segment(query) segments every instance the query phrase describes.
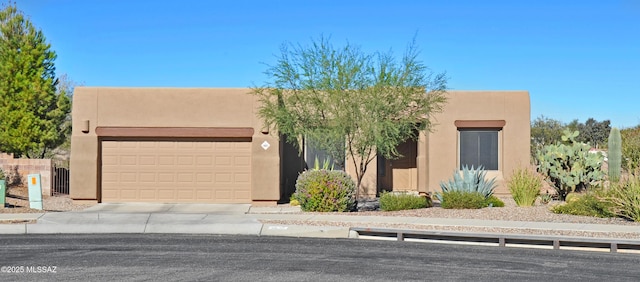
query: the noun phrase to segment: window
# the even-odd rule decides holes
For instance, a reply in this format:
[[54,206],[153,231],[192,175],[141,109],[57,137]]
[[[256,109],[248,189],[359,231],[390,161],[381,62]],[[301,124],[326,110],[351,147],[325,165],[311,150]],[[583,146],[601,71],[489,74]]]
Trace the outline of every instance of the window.
[[477,168],[478,166],[482,166],[487,170],[498,170],[499,151],[498,136],[500,129],[480,129],[475,128],[471,129],[459,129],[459,157],[460,169],[465,166]]
[[[321,168],[327,160],[331,169],[332,167],[335,170],[344,170],[344,153],[340,160],[337,160],[331,157],[331,154],[325,150],[318,149],[308,138],[305,141],[305,149],[304,151],[305,161],[307,168],[314,168],[316,157],[318,161]],[[339,148],[344,148],[344,144],[340,144],[343,145],[335,150],[345,150]]]

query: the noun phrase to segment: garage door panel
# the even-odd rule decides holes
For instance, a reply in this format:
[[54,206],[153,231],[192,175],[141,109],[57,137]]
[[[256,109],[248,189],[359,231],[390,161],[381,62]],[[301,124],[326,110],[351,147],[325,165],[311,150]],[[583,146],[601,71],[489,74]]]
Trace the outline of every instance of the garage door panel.
[[140,156],[138,162],[139,165],[151,165],[155,166],[157,163],[157,156],[149,155],[142,155],[144,156]]
[[153,183],[157,182],[156,179],[156,173],[152,172],[144,172],[139,174],[140,179],[138,180],[141,182]]
[[120,148],[127,149],[134,149],[138,148],[138,143],[136,142],[125,142],[123,143],[119,143],[118,146]]
[[207,173],[209,172],[205,173],[197,173],[196,176],[196,182],[201,183],[211,183],[213,178],[211,173]]
[[136,147],[139,149],[154,149],[158,147],[158,142],[140,142],[142,143],[137,143],[138,146]]
[[196,158],[196,164],[200,166],[200,165],[211,166],[213,162],[213,157],[211,156],[199,156],[197,157]]
[[137,163],[137,157],[134,155],[121,155],[118,161],[119,165],[136,165]]
[[220,203],[250,203],[251,142],[193,142],[171,141],[102,141],[102,202],[127,202],[138,201],[161,202],[197,202]]
[[237,166],[246,166],[246,167],[250,166],[250,157],[240,156],[236,156],[234,159],[234,164]]
[[105,156],[102,160],[102,164],[105,165],[117,165],[118,163],[118,158],[115,156]]
[[215,159],[215,165],[218,166],[228,166],[232,164],[231,157],[227,156],[216,156]]
[[158,182],[162,183],[163,182],[167,182],[172,183],[176,182],[176,178],[174,173],[164,173],[160,172],[159,174],[158,172]]
[[156,198],[156,196],[157,190],[153,189],[140,189],[140,199],[143,200],[152,200]]
[[194,181],[194,174],[190,172],[185,172],[187,173],[178,173],[178,183],[193,183]]
[[176,157],[171,155],[159,155],[158,158],[158,164],[162,166],[167,165],[171,165],[171,166],[175,165],[176,161]]
[[137,183],[137,174],[134,172],[122,172],[124,173],[120,173],[118,179],[120,182],[131,183]]
[[215,144],[214,142],[197,142],[195,148],[198,149],[208,149],[210,150],[214,148]]
[[193,200],[197,199],[194,197],[194,192],[195,191],[182,189],[177,191],[177,199],[182,200]]
[[193,165],[193,157],[191,156],[187,156],[181,155],[177,157],[177,165]]
[[249,198],[250,196],[250,191],[242,191],[236,190],[235,193],[235,198],[238,199]]
[[215,182],[221,184],[228,184],[232,183],[231,178],[232,180],[232,175],[229,173],[225,173],[219,172],[215,174]]
[[250,175],[248,174],[240,173],[236,173],[234,176],[234,182],[239,184],[243,184],[251,182],[250,181]]
[[120,193],[119,197],[126,200],[130,200],[138,198],[138,190],[136,189],[122,189],[121,191],[120,189]]
[[229,200],[233,199],[232,194],[232,192],[228,190],[219,190],[215,192],[216,196],[216,198],[223,200]]
[[195,143],[193,142],[176,142],[177,146],[176,146],[178,150],[191,149],[195,148]]
[[150,143],[154,143],[154,146],[157,148],[171,148],[175,149],[176,147],[176,142],[148,142]]
[[230,142],[220,142],[222,143],[217,143],[214,145],[216,149],[216,150],[221,151],[232,151],[234,147],[234,143]]

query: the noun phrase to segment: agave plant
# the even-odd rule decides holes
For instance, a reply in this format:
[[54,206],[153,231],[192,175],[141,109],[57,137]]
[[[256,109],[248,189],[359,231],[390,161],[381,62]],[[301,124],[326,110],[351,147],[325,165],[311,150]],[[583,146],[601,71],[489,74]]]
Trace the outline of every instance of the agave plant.
[[[446,182],[441,182],[440,185],[443,193],[455,191],[466,192],[470,193],[475,192],[482,194],[485,198],[489,198],[493,193],[493,191],[497,186],[495,177],[489,180],[486,179],[486,172],[482,166],[479,166],[476,170],[472,165],[470,169],[465,165],[462,170],[462,176],[458,171],[454,171],[453,178]],[[436,197],[442,202],[442,195],[437,192]]]
[[335,166],[335,165],[330,163],[329,159],[324,159],[322,166],[321,168],[317,155],[314,161],[314,165],[313,170],[318,170],[322,169],[323,170],[334,170]]

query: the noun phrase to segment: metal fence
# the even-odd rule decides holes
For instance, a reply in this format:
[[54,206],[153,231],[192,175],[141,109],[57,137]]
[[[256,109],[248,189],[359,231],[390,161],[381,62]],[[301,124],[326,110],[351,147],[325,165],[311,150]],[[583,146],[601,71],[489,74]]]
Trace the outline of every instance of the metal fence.
[[69,159],[53,159],[53,170],[52,195],[61,195],[59,194],[68,195],[69,193]]

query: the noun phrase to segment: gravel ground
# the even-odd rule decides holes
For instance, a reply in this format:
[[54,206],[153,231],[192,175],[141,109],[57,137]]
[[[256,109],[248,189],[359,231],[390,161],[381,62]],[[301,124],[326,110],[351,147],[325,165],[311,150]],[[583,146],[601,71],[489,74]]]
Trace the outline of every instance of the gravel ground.
[[[44,210],[33,209],[29,208],[28,191],[27,187],[21,186],[23,187],[12,187],[7,190],[7,195],[5,199],[5,207],[0,209],[0,213],[40,213]],[[94,205],[92,204],[78,204],[73,202],[68,195],[61,195],[57,196],[43,196],[43,207],[45,212],[79,211]]]
[[[411,217],[452,218],[460,218],[490,220],[523,221],[552,222],[569,223],[602,224],[631,225],[640,226],[640,222],[634,222],[618,218],[602,218],[561,214],[555,214],[549,210],[554,205],[560,204],[560,202],[552,202],[546,205],[537,203],[532,207],[518,207],[511,197],[500,197],[505,203],[505,207],[495,208],[471,209],[442,209],[436,201],[434,207],[429,208],[388,212],[384,211],[364,211],[345,213],[318,213],[321,214],[337,214],[351,216],[388,216]],[[314,214],[312,213],[303,213],[306,214]]]
[[389,212],[379,211],[372,211],[345,213],[338,213],[341,215],[356,216],[389,216],[412,217],[453,218],[460,218],[489,220],[524,221],[545,222],[624,225],[638,226],[638,232],[629,233],[617,232],[594,232],[563,230],[551,230],[524,228],[492,228],[460,226],[420,225],[404,224],[379,224],[367,222],[355,222],[351,223],[339,222],[295,221],[269,220],[262,220],[263,223],[290,225],[307,225],[353,227],[365,227],[411,229],[465,232],[521,234],[555,236],[591,237],[604,238],[633,239],[640,239],[640,223],[617,218],[601,218],[560,214],[556,214],[550,211],[550,207],[560,202],[552,202],[546,205],[537,203],[532,207],[518,207],[511,197],[500,197],[505,203],[505,207],[497,208],[470,209],[462,210],[442,209],[437,205],[430,208]]

